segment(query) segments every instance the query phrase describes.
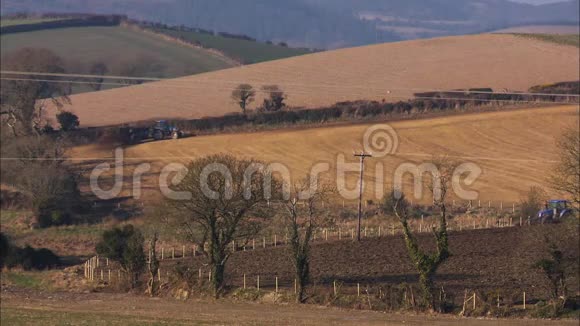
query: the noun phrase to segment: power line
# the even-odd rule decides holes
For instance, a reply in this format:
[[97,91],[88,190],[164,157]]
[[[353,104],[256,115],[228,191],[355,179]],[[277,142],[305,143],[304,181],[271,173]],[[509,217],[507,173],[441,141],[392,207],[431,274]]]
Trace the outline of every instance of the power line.
[[[459,100],[464,101],[487,102],[525,103],[548,104],[573,104],[573,102],[553,101],[524,100],[494,99],[485,99],[456,97],[440,97],[436,96],[430,97],[391,95],[393,94],[386,94],[387,97],[399,99],[420,99],[443,100]],[[80,84],[84,85],[95,84],[94,82],[79,81],[71,80],[30,79],[24,78],[14,78],[0,77],[0,80],[15,81],[31,81],[53,83]],[[166,85],[157,83],[144,83],[137,86],[158,88],[181,89],[202,90],[206,89],[205,87],[197,86]],[[354,92],[346,93],[341,91],[340,93],[337,92],[333,94],[340,94],[344,96],[348,95],[352,95],[369,96],[361,92]],[[127,84],[119,82],[117,83],[103,82],[102,85],[119,86],[131,86]],[[579,95],[557,94],[550,94],[551,96],[576,97],[580,97]],[[224,86],[225,87],[217,87],[217,89],[227,91],[235,90],[237,88]],[[311,92],[306,91],[292,90],[292,93],[305,94],[311,94]],[[266,90],[257,89],[256,91],[267,93],[269,92]],[[504,94],[508,95],[510,93],[493,93],[496,94]]]
[[[20,71],[0,71],[0,74],[32,76],[65,77],[80,78],[103,79],[129,80],[144,81],[161,81],[175,83],[196,83],[200,84],[221,83],[237,84],[250,82],[259,83],[268,83],[265,81],[251,81],[213,80],[189,80],[183,79],[191,76],[172,78],[142,77],[103,75],[77,74],[61,73],[26,72]],[[491,94],[517,95],[552,96],[557,96],[580,97],[580,94],[562,94],[522,92],[506,92],[490,91],[448,90],[424,88],[378,87],[342,85],[320,84],[311,83],[307,84],[297,83],[283,83],[288,86],[305,86],[311,88],[326,88],[349,89],[357,88],[367,90],[395,90],[452,93]],[[122,85],[128,85],[125,83],[119,83]],[[29,78],[33,81],[38,79]]]

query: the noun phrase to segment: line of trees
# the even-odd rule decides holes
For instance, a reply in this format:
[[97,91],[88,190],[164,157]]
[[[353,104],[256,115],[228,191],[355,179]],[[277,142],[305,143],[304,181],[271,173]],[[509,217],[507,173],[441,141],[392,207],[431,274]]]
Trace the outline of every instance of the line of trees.
[[[283,90],[277,85],[265,85],[259,90],[265,94],[265,96],[262,105],[256,108],[256,111],[260,113],[265,113],[278,112],[285,108],[286,104],[284,102],[287,98],[287,96]],[[243,115],[246,116],[249,110],[248,105],[253,102],[254,102],[257,92],[251,84],[240,84],[237,88],[233,90],[230,97],[235,102],[239,105]]]
[[[415,94],[416,98],[406,101],[391,102],[379,101],[354,101],[340,102],[328,107],[322,108],[304,109],[298,108],[292,109],[284,103],[288,96],[279,86],[273,85],[257,89],[248,84],[240,84],[230,95],[231,99],[240,106],[241,114],[232,114],[220,117],[210,117],[198,119],[173,121],[183,130],[202,131],[209,131],[248,126],[272,125],[312,123],[322,123],[339,120],[364,120],[393,115],[401,115],[406,116],[414,112],[423,113],[465,109],[471,107],[512,105],[524,101],[532,103],[536,101],[547,102],[563,102],[578,103],[578,97],[563,95],[554,95],[550,96],[542,95],[507,93],[484,93],[494,91],[488,88],[472,89],[463,91],[419,93]],[[580,86],[580,81],[572,81],[530,88],[530,92],[546,94],[551,93],[576,95]],[[259,92],[263,92],[265,96],[264,102],[253,111],[249,110],[249,105],[254,102]]]

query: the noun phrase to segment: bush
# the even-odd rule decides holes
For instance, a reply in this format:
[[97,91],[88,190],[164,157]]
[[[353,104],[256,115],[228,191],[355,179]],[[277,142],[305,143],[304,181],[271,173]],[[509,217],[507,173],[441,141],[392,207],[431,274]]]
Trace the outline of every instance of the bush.
[[140,231],[131,225],[127,225],[122,228],[114,228],[103,233],[101,241],[96,246],[96,250],[99,255],[106,257],[120,264],[124,271],[128,273],[131,287],[136,287],[140,276],[145,267],[145,255],[143,246],[144,238]]
[[63,131],[68,131],[76,129],[79,125],[79,117],[74,114],[70,112],[66,111],[62,111],[56,115],[56,117]]
[[5,265],[10,268],[16,267],[20,267],[26,270],[30,270],[35,269],[40,270],[54,268],[60,264],[60,258],[50,250],[45,248],[35,249],[27,245],[23,248],[13,247],[9,248],[5,261]]

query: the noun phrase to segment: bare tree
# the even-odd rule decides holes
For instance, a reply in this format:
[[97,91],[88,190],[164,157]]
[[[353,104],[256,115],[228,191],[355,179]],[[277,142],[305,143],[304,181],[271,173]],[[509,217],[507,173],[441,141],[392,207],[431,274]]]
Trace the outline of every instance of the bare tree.
[[[69,83],[51,82],[55,77],[43,77],[33,81],[31,77],[16,76],[3,80],[0,89],[0,113],[3,123],[11,129],[14,136],[28,135],[39,132],[44,125],[43,111],[48,100],[58,107],[69,102],[68,96],[71,90]],[[3,57],[2,62],[3,70],[49,73],[65,73],[63,60],[48,49],[24,48]]]
[[276,85],[267,85],[262,87],[262,91],[268,96],[265,98],[263,103],[262,110],[268,112],[272,112],[281,110],[285,105],[284,101],[285,101],[287,97],[282,89],[281,89]]
[[[33,210],[39,220],[46,218],[50,219],[55,213],[69,215],[75,206],[79,206],[82,201],[77,182],[77,176],[69,170],[65,163],[65,156],[66,144],[60,139],[53,139],[47,135],[12,138],[8,141],[3,139],[0,153],[3,158],[11,158],[7,160],[3,160],[0,165],[0,171],[2,175],[2,183],[12,186],[29,199]],[[59,222],[55,224],[67,224]]]
[[580,134],[577,126],[572,126],[564,130],[557,142],[559,161],[555,166],[550,179],[551,186],[557,191],[568,196],[578,210],[580,207]]
[[541,188],[537,186],[531,186],[525,198],[522,198],[520,201],[521,213],[524,218],[531,217],[535,216],[539,210],[541,210],[547,199],[547,195],[545,191]]
[[157,281],[160,263],[156,255],[156,244],[158,240],[157,232],[154,233],[149,242],[148,257],[147,266],[149,274],[149,279],[147,284],[148,286],[147,292],[152,297],[156,295],[158,287]]
[[259,161],[248,159],[238,159],[232,156],[219,154],[197,159],[189,164],[180,184],[174,187],[175,191],[191,194],[181,198],[167,198],[166,203],[168,208],[167,213],[169,224],[179,230],[186,239],[196,244],[205,256],[211,268],[211,283],[214,296],[218,297],[223,289],[225,266],[232,252],[230,247],[232,242],[245,244],[257,234],[264,222],[271,214],[268,202],[269,198],[275,199],[281,192],[281,183],[271,176],[271,172]]
[[[318,189],[315,181],[307,179],[301,183],[296,184],[291,199],[285,202],[285,221],[290,233],[290,247],[297,283],[297,293],[296,302],[303,303],[306,299],[305,294],[306,288],[310,280],[310,242],[315,231],[322,225],[328,221],[329,212],[323,208],[331,189],[325,186]],[[298,199],[304,195],[304,200],[300,201]]]
[[435,309],[440,311],[442,307],[435,304],[434,287],[434,278],[440,265],[449,258],[450,254],[448,241],[447,224],[447,213],[446,198],[451,185],[454,167],[454,163],[446,158],[434,159],[434,164],[437,168],[429,183],[429,189],[433,195],[433,204],[440,210],[439,227],[432,230],[436,243],[436,252],[430,253],[420,249],[417,240],[413,234],[408,222],[409,214],[409,205],[400,190],[394,191],[387,196],[393,196],[395,203],[393,207],[393,211],[400,221],[402,226],[407,249],[410,257],[416,268],[419,273],[419,280],[423,293],[423,298],[425,303],[429,309]]
[[246,115],[247,105],[254,101],[255,95],[256,93],[252,86],[248,84],[240,84],[237,88],[232,91],[231,97],[240,107],[244,115]]
[[[91,75],[100,75],[102,76],[108,73],[108,69],[107,65],[103,62],[99,61],[100,62],[94,62],[91,66],[89,71]],[[96,91],[97,91],[101,90],[103,81],[104,81],[104,78],[94,78],[94,82],[90,84],[91,87]]]

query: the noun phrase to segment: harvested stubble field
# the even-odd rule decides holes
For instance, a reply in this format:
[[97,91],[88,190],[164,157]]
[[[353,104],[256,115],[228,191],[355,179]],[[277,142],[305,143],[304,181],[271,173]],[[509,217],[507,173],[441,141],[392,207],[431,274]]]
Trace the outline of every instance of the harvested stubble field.
[[[520,304],[524,290],[530,302],[549,297],[549,284],[542,272],[532,266],[538,260],[548,256],[548,246],[545,242],[545,236],[558,244],[568,262],[576,262],[579,256],[577,228],[572,224],[546,225],[451,232],[449,238],[452,256],[440,269],[437,279],[437,286],[443,286],[447,294],[454,298],[455,304],[461,304],[465,290],[486,294],[491,292],[500,293],[504,304]],[[364,239],[359,243],[350,240],[323,242],[316,242],[312,247],[311,269],[314,286],[321,286],[321,292],[331,289],[335,280],[340,286],[343,294],[356,294],[357,282],[363,290],[368,286],[375,292],[380,287],[397,286],[403,283],[416,283],[418,279],[416,271],[408,256],[403,238],[401,234],[394,236],[384,236],[380,238]],[[233,253],[226,267],[226,283],[235,288],[242,287],[245,273],[247,287],[256,287],[257,277],[260,276],[260,288],[271,292],[275,286],[275,278],[278,277],[280,288],[293,292],[294,271],[287,245],[275,248],[259,249]],[[204,264],[204,258],[199,257],[180,260],[164,260],[161,266],[161,274],[167,281],[167,274],[175,273],[173,269],[177,264],[192,268],[194,277],[198,275],[197,270],[202,269],[202,283],[208,276],[208,266]],[[569,290],[575,293],[579,290],[577,265],[571,264],[567,270]],[[426,233],[418,235],[420,246],[434,250],[433,235]]]
[[[484,35],[451,37],[383,44],[318,53],[193,76],[118,89],[72,96],[72,106],[64,108],[75,112],[84,126],[112,125],[156,118],[198,118],[206,116],[218,116],[240,110],[230,98],[230,93],[239,83],[249,83],[258,88],[270,84],[277,84],[287,92],[289,105],[297,107],[320,107],[342,101],[358,99],[396,101],[410,98],[417,92],[436,89],[443,90],[482,87],[491,87],[497,90],[526,90],[531,86],[568,80],[578,80],[579,65],[578,47],[560,45],[535,39],[518,37],[511,35],[488,34]],[[263,94],[259,93],[252,108],[262,103]]]
[[[477,190],[482,203],[493,202],[517,203],[532,186],[539,185],[547,188],[547,178],[557,157],[555,140],[566,126],[578,126],[578,106],[561,106],[496,112],[478,113],[419,120],[402,121],[389,123],[398,134],[399,144],[396,154],[380,158],[369,159],[365,167],[366,199],[378,200],[382,197],[375,189],[375,168],[378,162],[384,164],[385,189],[391,188],[395,169],[402,163],[421,163],[430,161],[434,155],[448,155],[455,161],[476,163],[482,170],[482,174],[475,183],[467,188]],[[344,154],[346,162],[357,162],[352,156],[353,150],[361,150],[363,146],[363,134],[372,124],[349,125],[297,130],[287,130],[206,136],[139,144],[126,149],[125,155],[128,173],[140,162],[150,162],[154,169],[144,177],[143,201],[155,198],[159,191],[159,171],[165,164],[178,162],[185,163],[201,156],[217,153],[227,153],[243,157],[251,157],[268,162],[278,162],[287,165],[294,179],[303,178],[314,163],[329,162],[331,171],[320,175],[327,180],[336,180],[337,155]],[[111,158],[111,151],[92,145],[75,148],[69,155],[77,161],[86,158]],[[359,173],[347,173],[347,189],[354,189]],[[123,195],[131,195],[132,187],[128,184]],[[404,190],[410,194],[410,177]],[[427,192],[424,192],[424,201],[428,201]],[[130,173],[125,174],[126,179],[130,180]],[[84,163],[86,168],[92,165]]]

